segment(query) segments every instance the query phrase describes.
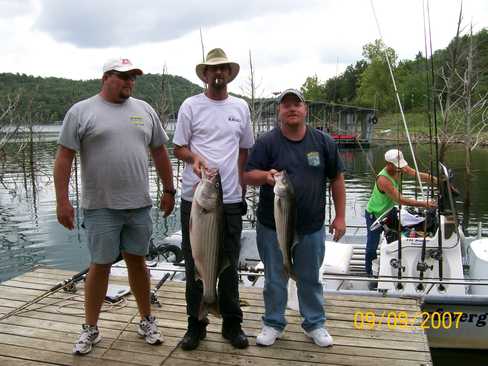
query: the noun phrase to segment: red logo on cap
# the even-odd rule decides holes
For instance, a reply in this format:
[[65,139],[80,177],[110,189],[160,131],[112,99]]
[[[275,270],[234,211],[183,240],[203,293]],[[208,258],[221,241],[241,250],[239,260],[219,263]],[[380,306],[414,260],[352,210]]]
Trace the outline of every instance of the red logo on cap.
[[131,64],[130,60],[128,59],[122,59],[121,62],[122,60],[122,64]]

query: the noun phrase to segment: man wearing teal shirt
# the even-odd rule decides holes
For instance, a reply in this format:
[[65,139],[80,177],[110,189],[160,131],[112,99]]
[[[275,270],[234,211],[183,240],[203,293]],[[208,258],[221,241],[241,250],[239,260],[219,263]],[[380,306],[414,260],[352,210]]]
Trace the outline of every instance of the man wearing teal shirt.
[[[365,260],[365,269],[368,276],[372,276],[372,261],[377,258],[377,249],[382,231],[381,227],[375,230],[371,230],[371,226],[376,219],[391,208],[396,204],[419,207],[432,208],[436,208],[437,204],[432,201],[421,201],[414,199],[403,197],[398,189],[399,185],[400,174],[406,174],[415,178],[417,172],[409,166],[400,150],[392,149],[385,153],[386,166],[378,173],[374,187],[365,212],[367,231],[367,240]],[[420,180],[431,183],[436,183],[436,178],[427,173],[419,172]]]

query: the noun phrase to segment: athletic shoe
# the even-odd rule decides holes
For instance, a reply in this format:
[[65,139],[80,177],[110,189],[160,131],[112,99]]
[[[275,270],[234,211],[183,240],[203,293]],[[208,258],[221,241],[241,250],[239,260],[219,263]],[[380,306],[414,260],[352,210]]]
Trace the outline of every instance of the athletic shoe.
[[155,318],[154,316],[150,315],[141,320],[138,326],[137,332],[140,337],[144,337],[147,343],[153,345],[157,345],[162,343],[163,339],[162,335],[158,329]]
[[92,349],[93,345],[94,345],[100,342],[102,338],[100,334],[97,326],[91,326],[83,323],[79,339],[73,346],[73,354],[85,354],[89,353]]

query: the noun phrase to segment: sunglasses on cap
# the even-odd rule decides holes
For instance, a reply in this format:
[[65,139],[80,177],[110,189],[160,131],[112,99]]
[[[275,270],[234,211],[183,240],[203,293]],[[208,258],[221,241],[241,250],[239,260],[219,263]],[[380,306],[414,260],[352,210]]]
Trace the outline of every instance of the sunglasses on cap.
[[113,70],[109,72],[112,74],[116,76],[120,79],[126,81],[130,80],[131,81],[135,81],[136,79],[136,75],[129,72],[121,72]]

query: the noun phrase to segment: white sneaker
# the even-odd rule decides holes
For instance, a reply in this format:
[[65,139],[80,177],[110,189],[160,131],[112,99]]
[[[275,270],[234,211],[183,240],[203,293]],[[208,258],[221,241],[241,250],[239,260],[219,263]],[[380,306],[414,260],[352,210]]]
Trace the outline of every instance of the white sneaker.
[[163,339],[162,335],[158,329],[156,321],[154,316],[150,315],[141,320],[138,326],[137,331],[140,337],[144,337],[147,343],[153,345],[158,345],[162,343]]
[[102,338],[97,327],[98,326],[92,326],[83,324],[79,339],[73,346],[73,354],[87,354],[92,350],[92,346],[100,342]]
[[258,335],[256,339],[256,344],[258,345],[265,346],[269,346],[274,344],[277,338],[279,338],[283,333],[283,331],[280,331],[272,327],[263,324],[262,330],[261,331]]
[[305,335],[313,339],[314,343],[321,347],[328,347],[333,345],[333,339],[328,332],[324,327],[323,327],[310,331],[311,332],[304,331]]

